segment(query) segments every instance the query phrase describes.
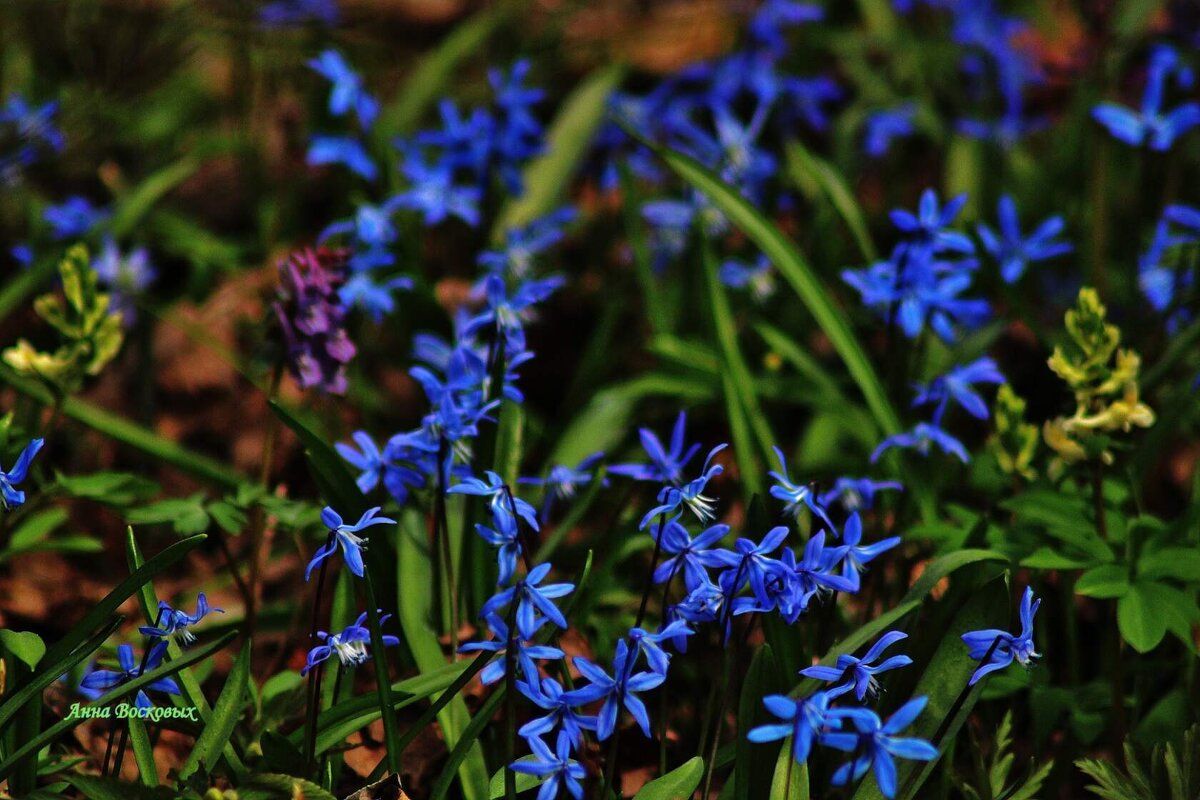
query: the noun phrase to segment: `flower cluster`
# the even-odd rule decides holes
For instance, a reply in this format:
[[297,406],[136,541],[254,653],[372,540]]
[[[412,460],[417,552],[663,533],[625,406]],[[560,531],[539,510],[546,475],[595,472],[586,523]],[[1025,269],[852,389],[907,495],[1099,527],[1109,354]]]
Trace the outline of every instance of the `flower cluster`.
[[305,249],[293,252],[279,264],[280,285],[274,308],[283,332],[288,366],[295,378],[303,388],[317,387],[326,392],[340,394],[346,390],[346,365],[357,352],[344,327],[346,311],[336,292],[344,280],[345,253],[323,249]]

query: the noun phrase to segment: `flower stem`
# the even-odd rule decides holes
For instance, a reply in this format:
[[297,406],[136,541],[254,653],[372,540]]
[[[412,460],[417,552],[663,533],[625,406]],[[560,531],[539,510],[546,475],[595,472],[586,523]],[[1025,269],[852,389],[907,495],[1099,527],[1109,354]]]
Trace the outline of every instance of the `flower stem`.
[[[316,768],[315,754],[316,740],[316,720],[318,709],[321,666],[317,663],[309,671],[308,699],[306,708],[305,739],[305,762],[311,770]],[[309,642],[316,641],[319,622],[319,614],[322,595],[327,571],[328,560],[326,557],[321,563],[318,574],[318,580],[314,591]],[[331,530],[326,540],[325,549],[334,543],[335,533]]]
[[437,493],[435,505],[434,535],[439,544],[439,551],[448,593],[448,621],[452,658],[457,660],[458,644],[458,604],[459,594],[449,535],[449,529],[446,506],[446,471],[444,464],[448,454],[448,443],[444,437],[439,437]]
[[517,793],[516,784],[516,772],[511,768],[516,759],[516,705],[515,698],[516,640],[517,610],[519,606],[519,592],[514,591],[508,615],[508,638],[505,649],[505,748],[506,760],[504,770],[505,800],[516,800]]
[[[266,513],[261,504],[255,504],[252,512],[250,532],[248,583],[248,590],[244,589],[247,604],[246,617],[247,638],[252,638],[256,629],[257,616],[261,551],[266,525]],[[267,422],[267,429],[259,475],[259,482],[263,489],[269,491],[270,487],[270,479],[279,427],[279,419],[272,413]],[[282,359],[277,359],[272,372],[267,396],[269,403],[276,398],[282,377],[284,363]],[[240,588],[244,587],[233,563],[229,558],[229,568]]]

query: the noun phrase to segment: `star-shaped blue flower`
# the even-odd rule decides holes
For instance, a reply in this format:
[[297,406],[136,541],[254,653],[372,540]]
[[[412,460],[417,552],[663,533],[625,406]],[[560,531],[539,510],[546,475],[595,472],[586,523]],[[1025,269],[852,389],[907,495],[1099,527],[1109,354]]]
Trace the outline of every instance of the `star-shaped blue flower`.
[[393,519],[375,516],[381,511],[380,507],[369,508],[354,525],[347,525],[333,508],[326,506],[321,513],[321,520],[334,535],[334,540],[327,545],[318,549],[306,568],[305,580],[308,581],[313,570],[340,547],[347,566],[355,576],[362,577],[364,573],[364,564],[362,554],[366,540],[356,535],[367,527],[383,524],[397,524]]
[[0,502],[6,510],[16,508],[24,504],[26,497],[25,491],[16,489],[15,485],[24,481],[33,460],[44,444],[44,438],[35,438],[24,448],[16,460],[12,468],[7,471],[0,469]]
[[1019,610],[1021,633],[1016,635],[997,629],[991,629],[969,632],[962,635],[962,639],[969,649],[970,658],[981,661],[991,651],[990,659],[981,665],[971,677],[971,686],[988,674],[1008,667],[1014,660],[1026,667],[1031,666],[1033,660],[1041,655],[1034,650],[1033,633],[1033,622],[1041,601],[1035,600],[1032,588],[1026,587]]
[[891,656],[878,664],[874,663],[889,646],[908,637],[906,633],[896,631],[887,633],[871,646],[861,659],[847,654],[839,655],[834,667],[818,665],[801,670],[800,675],[828,682],[845,681],[837,686],[827,690],[832,697],[838,697],[853,689],[856,697],[860,702],[877,694],[879,690],[877,675],[886,671],[903,667],[912,663],[912,659],[906,655]]

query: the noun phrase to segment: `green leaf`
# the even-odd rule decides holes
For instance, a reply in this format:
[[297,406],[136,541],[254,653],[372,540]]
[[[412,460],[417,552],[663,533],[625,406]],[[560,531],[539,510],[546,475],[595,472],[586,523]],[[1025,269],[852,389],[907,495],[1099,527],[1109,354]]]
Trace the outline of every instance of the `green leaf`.
[[[168,662],[116,687],[93,702],[97,706],[108,705],[121,698],[134,693],[159,679],[173,675],[190,665],[209,658],[238,635],[237,631],[231,631],[211,643],[189,650],[181,659]],[[25,743],[15,751],[7,754],[7,759],[0,763],[0,781],[4,780],[16,767],[25,758],[41,749],[86,720],[82,717],[68,716]],[[63,673],[55,673],[52,680],[56,678]]]
[[776,762],[769,796],[769,800],[810,800],[809,778],[808,774],[807,763],[797,764],[792,756],[792,739],[789,737],[784,740]]
[[400,768],[399,734],[396,728],[396,716],[390,712],[393,705],[390,690],[390,675],[388,666],[387,651],[381,627],[380,613],[371,570],[369,566],[364,572],[363,582],[371,644],[370,658],[373,664],[376,681],[376,698],[383,722],[385,746],[387,750],[386,760],[393,774],[398,773]]
[[127,721],[130,741],[136,762],[138,766],[140,779],[145,786],[154,787],[159,785],[157,769],[152,746],[143,720],[136,717],[130,717]]
[[163,787],[158,788],[139,785],[113,778],[95,776],[78,773],[67,773],[62,777],[90,800],[174,800],[176,793]]
[[[505,796],[505,776],[506,768],[502,767],[494,773],[489,783],[489,800],[502,800]],[[516,787],[518,794],[536,788],[545,782],[546,778],[524,773],[516,773]],[[531,763],[537,760],[536,756],[528,755],[517,759],[517,762]]]
[[1200,582],[1200,553],[1195,548],[1185,547],[1169,547],[1150,553],[1144,553],[1137,563],[1137,572],[1139,579],[1171,578],[1186,582]]
[[160,491],[159,485],[153,482],[128,473],[106,471],[77,476],[67,476],[56,472],[56,485],[70,495],[74,497],[94,500],[112,505],[123,506],[149,498]]
[[666,774],[644,785],[635,795],[634,800],[687,800],[698,788],[704,772],[704,760],[697,756]]
[[1058,552],[1048,547],[1043,546],[1038,548],[1032,553],[1020,561],[1020,566],[1037,569],[1061,569],[1065,570],[1080,569],[1096,565],[1093,559],[1085,558],[1071,557]]
[[335,796],[309,780],[288,775],[269,773],[261,773],[253,776],[244,783],[238,786],[237,795],[240,800],[324,800],[338,800]]
[[1167,628],[1166,619],[1161,608],[1157,607],[1154,601],[1155,592],[1142,583],[1135,583],[1118,599],[1117,612],[1118,626],[1123,637],[1134,649],[1141,653],[1149,652],[1159,644],[1165,635]]
[[784,148],[789,171],[800,171],[816,184],[843,220],[853,237],[867,263],[872,263],[879,259],[872,241],[863,212],[844,178],[834,166],[808,150],[798,141],[792,140]]
[[558,440],[544,470],[548,471],[550,467],[561,464],[573,466],[595,452],[610,452],[625,437],[635,405],[635,398],[617,390],[607,389],[596,393],[584,408],[576,415]]
[[[492,720],[506,693],[502,685],[493,691],[462,731],[443,768],[442,772],[431,793],[431,800],[444,800],[453,785],[455,774],[463,763],[472,749],[479,746],[478,740],[484,729]],[[464,775],[464,793],[471,796],[477,788],[473,785],[469,791],[465,784],[467,775]],[[490,783],[482,784],[483,796],[490,795]],[[503,783],[503,769],[501,773]]]
[[1200,609],[1192,592],[1155,582],[1139,581],[1138,585],[1143,593],[1162,617],[1168,629],[1194,654],[1198,652],[1192,631],[1194,626],[1200,621]]
[[246,640],[228,676],[210,717],[206,722],[179,774],[180,780],[185,780],[201,768],[211,772],[216,765],[230,739],[245,704],[245,697],[250,674],[251,642]]
[[1097,598],[1117,598],[1125,596],[1130,590],[1129,574],[1127,566],[1114,564],[1105,564],[1088,570],[1081,575],[1075,585],[1075,593],[1082,595]]
[[758,246],[793,288],[828,338],[862,393],[881,430],[889,435],[899,432],[901,424],[865,352],[855,337],[847,320],[798,250],[779,230],[736,191],[695,160],[683,154],[654,145],[630,130],[631,135],[652,149],[681,177],[700,191]]
[[209,515],[204,506],[204,492],[199,492],[187,498],[168,498],[146,506],[131,510],[126,513],[126,518],[129,523],[137,525],[170,523],[175,531],[181,534],[205,533],[210,523]]
[[34,544],[40,541],[67,520],[68,514],[66,510],[61,508],[54,508],[30,516],[21,523],[13,533],[9,541],[9,551],[16,551],[28,549]]
[[775,747],[751,742],[746,736],[753,727],[766,721],[769,716],[762,703],[763,696],[779,693],[784,688],[770,644],[764,643],[755,653],[745,677],[739,701],[737,722],[736,757],[736,767],[733,775],[735,800],[754,800],[768,795],[776,756]]
[[122,238],[130,234],[144,217],[159,200],[169,192],[187,179],[199,169],[201,162],[196,157],[189,155],[153,173],[147,177],[126,195],[115,202],[114,212],[110,222],[110,228],[114,238]]
[[[943,754],[969,716],[987,681],[976,684],[966,695],[961,705],[955,710],[955,702],[978,666],[961,639],[962,634],[970,631],[1007,626],[1009,601],[1007,583],[1002,579],[995,579],[975,591],[957,614],[946,631],[913,692],[913,697],[926,696],[929,702],[919,717],[903,734],[931,741]],[[898,800],[925,796],[918,791],[932,773],[937,759],[927,762],[898,761]],[[873,777],[867,777],[853,796],[853,800],[885,800]],[[934,741],[937,732],[948,718],[941,741]]]
[[532,160],[523,173],[524,190],[520,197],[509,202],[500,214],[492,231],[492,240],[501,240],[508,229],[521,227],[555,210],[575,171],[591,147],[596,131],[605,118],[608,110],[608,98],[619,85],[625,73],[624,65],[614,64],[593,72],[565,98],[557,115],[547,131],[545,152]]
[[40,636],[32,632],[21,632],[8,629],[0,629],[0,650],[18,659],[31,669],[35,668],[45,655],[46,647]]

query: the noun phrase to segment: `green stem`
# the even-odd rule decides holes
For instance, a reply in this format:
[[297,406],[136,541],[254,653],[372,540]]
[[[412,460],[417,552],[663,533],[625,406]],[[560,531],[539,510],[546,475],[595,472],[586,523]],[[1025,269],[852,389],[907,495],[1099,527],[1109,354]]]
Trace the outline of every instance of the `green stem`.
[[[316,725],[319,699],[319,688],[321,667],[318,663],[309,670],[308,679],[308,692],[306,710],[305,764],[311,770],[315,769],[316,763],[315,755],[317,726]],[[321,562],[318,574],[318,580],[314,590],[309,643],[310,647],[316,641],[319,623],[320,606],[328,565],[328,557]],[[335,532],[329,531],[324,548],[329,548],[335,541]]]
[[400,774],[400,737],[396,726],[397,722],[392,707],[390,678],[378,607],[370,569],[364,569],[364,578],[368,617],[371,639],[371,656],[375,667],[376,691],[384,729],[386,752],[386,761],[392,774]]

